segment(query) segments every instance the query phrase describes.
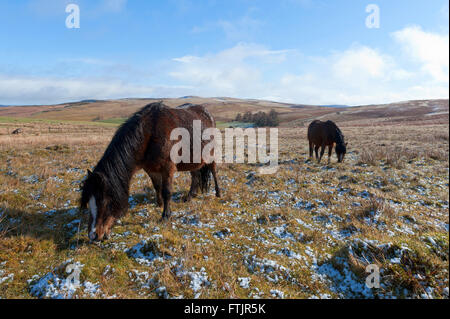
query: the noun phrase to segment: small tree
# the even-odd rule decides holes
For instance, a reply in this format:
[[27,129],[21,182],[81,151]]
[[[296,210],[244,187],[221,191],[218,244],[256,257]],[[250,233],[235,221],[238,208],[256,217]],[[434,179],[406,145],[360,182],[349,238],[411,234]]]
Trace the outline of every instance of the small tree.
[[252,122],[252,116],[251,111],[250,113],[249,111],[245,113],[242,119],[244,123],[245,122]]
[[279,122],[278,113],[274,110],[273,109],[269,112],[268,117],[269,126],[271,126],[275,127],[279,125]]
[[240,113],[238,113],[235,120],[237,122],[241,122],[242,120],[242,114]]

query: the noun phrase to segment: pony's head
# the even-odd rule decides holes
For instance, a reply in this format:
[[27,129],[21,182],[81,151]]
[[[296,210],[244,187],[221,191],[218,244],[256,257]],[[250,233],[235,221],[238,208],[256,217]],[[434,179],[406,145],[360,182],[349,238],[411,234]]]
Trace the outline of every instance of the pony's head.
[[338,158],[338,162],[340,163],[343,162],[347,149],[347,144],[349,143],[340,143],[336,145],[336,154]]
[[112,226],[113,226],[117,218],[112,213],[111,205],[112,203],[111,197],[108,193],[104,175],[100,173],[96,172],[93,173],[88,170],[88,175],[83,185],[80,206],[81,210],[89,208],[88,234],[91,241],[100,241],[106,238],[110,234]]

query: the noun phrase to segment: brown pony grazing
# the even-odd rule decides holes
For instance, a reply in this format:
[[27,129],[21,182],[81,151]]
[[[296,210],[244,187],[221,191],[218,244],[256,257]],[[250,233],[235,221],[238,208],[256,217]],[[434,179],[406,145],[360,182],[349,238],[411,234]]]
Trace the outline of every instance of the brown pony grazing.
[[[338,162],[342,162],[346,153],[346,149],[347,145],[344,140],[344,136],[341,131],[336,125],[335,123],[331,121],[323,122],[319,120],[315,120],[309,125],[308,130],[309,150],[309,154],[310,160],[313,156],[313,147],[319,164],[323,156],[326,146],[330,147],[329,148],[328,157],[328,163],[330,162],[333,146],[336,142],[336,153],[338,158]],[[321,148],[320,158],[318,152],[320,146]]]
[[[193,120],[201,120],[201,133],[204,129],[215,127],[215,120],[203,106],[197,105],[185,105],[181,108],[172,109],[166,106],[160,101],[146,106],[132,116],[118,129],[100,161],[98,163],[93,172],[88,171],[88,176],[82,187],[82,194],[80,204],[81,209],[85,209],[89,205],[90,212],[88,229],[90,241],[101,240],[108,236],[115,221],[124,215],[128,209],[129,189],[132,176],[140,169],[144,169],[151,179],[156,192],[158,206],[164,205],[162,217],[166,219],[170,217],[170,209],[171,189],[174,171],[190,171],[192,176],[191,188],[187,197],[188,200],[196,194],[199,187],[204,191],[208,189],[208,184],[211,173],[214,179],[216,196],[221,197],[217,179],[215,162],[205,163],[202,158],[200,163],[193,163],[192,137],[193,133]],[[191,135],[190,151],[191,157],[191,162],[175,164],[171,159],[170,154],[173,145],[179,142],[175,140],[170,140],[171,131],[176,128],[185,128]],[[202,149],[207,142],[202,140]]]

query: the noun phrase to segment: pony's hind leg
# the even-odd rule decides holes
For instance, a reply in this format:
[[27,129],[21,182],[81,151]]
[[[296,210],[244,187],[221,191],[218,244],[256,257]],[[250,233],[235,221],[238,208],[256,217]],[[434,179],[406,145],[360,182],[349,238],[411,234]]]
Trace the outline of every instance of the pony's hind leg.
[[217,169],[216,171],[217,166],[215,162],[212,162],[210,165],[210,167],[213,177],[215,185],[215,187],[216,197],[220,198],[221,197],[219,185],[218,186]]
[[332,154],[333,144],[331,144],[329,145],[328,154],[328,165],[331,161],[331,158]]
[[162,219],[167,219],[171,216],[170,204],[172,189],[173,174],[173,170],[169,170],[166,172],[164,172],[160,175],[162,175],[162,194],[163,202],[164,206],[162,215]]
[[203,194],[207,194],[209,190],[209,186],[211,173],[211,168],[209,164],[206,164],[199,170],[200,174],[200,187]]
[[163,205],[162,192],[162,183],[161,176],[158,174],[154,174],[150,172],[147,172],[147,173],[151,179],[155,190],[155,194],[157,206],[160,207]]
[[309,159],[312,159],[313,157],[313,145],[312,141],[309,141]]

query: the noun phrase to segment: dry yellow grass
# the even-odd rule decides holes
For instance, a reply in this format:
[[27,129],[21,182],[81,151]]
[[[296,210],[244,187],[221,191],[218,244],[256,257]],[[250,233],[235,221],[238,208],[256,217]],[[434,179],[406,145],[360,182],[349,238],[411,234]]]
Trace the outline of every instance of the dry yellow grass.
[[[175,178],[173,218],[167,223],[160,222],[161,211],[155,206],[149,178],[140,171],[133,179],[129,212],[113,230],[114,234],[108,241],[95,245],[87,243],[86,217],[77,210],[80,183],[86,172],[98,162],[116,127],[69,123],[29,122],[0,122],[0,298],[23,298],[65,295],[66,291],[54,283],[54,291],[44,284],[53,270],[61,279],[68,275],[59,269],[70,259],[84,265],[80,278],[83,284],[91,283],[95,289],[83,285],[72,297],[91,298],[156,298],[160,297],[241,298],[289,298],[332,297],[336,298],[405,297],[448,297],[448,178],[449,124],[420,126],[402,125],[360,127],[344,126],[343,131],[349,144],[349,152],[343,164],[336,164],[335,154],[330,165],[307,162],[306,128],[280,128],[280,169],[276,175],[258,175],[253,164],[221,164],[219,174],[224,197],[216,199],[211,192],[186,204],[178,200],[189,187],[190,175],[182,173]],[[383,286],[376,290],[364,289],[365,267],[368,263],[378,264],[384,271],[381,278]],[[23,127],[24,135],[8,135],[13,127]]]

